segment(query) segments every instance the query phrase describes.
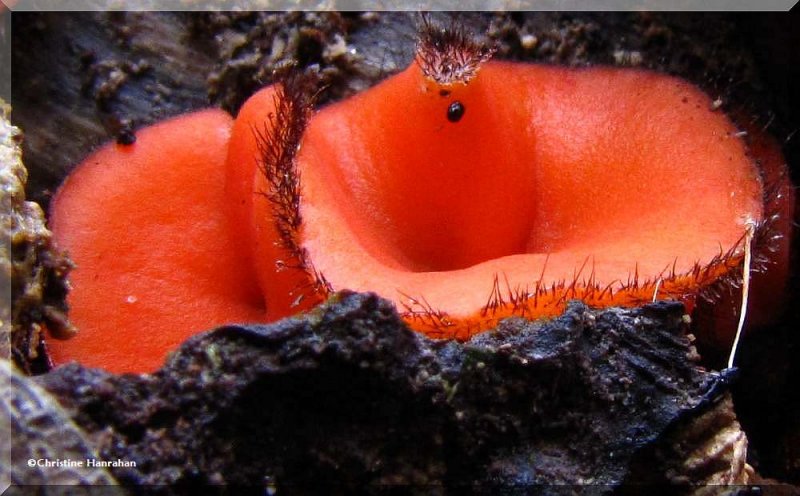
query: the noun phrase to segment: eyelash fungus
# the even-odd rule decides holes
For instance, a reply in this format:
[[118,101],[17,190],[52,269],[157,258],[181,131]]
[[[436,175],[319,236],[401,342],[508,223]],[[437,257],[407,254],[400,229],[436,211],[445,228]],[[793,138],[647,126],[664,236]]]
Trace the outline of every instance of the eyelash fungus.
[[[154,371],[168,352],[193,333],[225,323],[271,321],[309,309],[338,290],[372,291],[396,303],[409,327],[435,338],[467,339],[509,317],[540,318],[560,314],[569,299],[580,299],[593,306],[636,305],[656,299],[679,299],[691,309],[699,296],[711,295],[742,280],[745,248],[753,253],[749,320],[763,321],[783,303],[778,295],[787,279],[793,193],[779,145],[753,125],[743,133],[694,86],[676,78],[643,70],[604,68],[577,69],[489,60],[493,52],[459,29],[423,24],[413,64],[369,90],[314,113],[315,82],[292,75],[250,97],[233,122],[222,111],[206,110],[173,119],[140,131],[133,145],[111,144],[92,155],[71,174],[52,202],[51,223],[56,238],[76,262],[69,299],[72,320],[82,331],[73,340],[49,342],[56,364],[72,359],[117,372]],[[735,303],[718,300],[709,329],[710,340],[730,345],[734,327],[719,315]]]

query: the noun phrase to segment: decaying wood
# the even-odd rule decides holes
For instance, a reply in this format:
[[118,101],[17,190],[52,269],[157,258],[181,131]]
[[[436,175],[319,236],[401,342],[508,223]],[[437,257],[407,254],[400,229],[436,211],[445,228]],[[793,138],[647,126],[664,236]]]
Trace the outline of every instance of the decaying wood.
[[[5,490],[10,485],[107,485],[117,483],[104,467],[87,466],[86,459],[100,459],[83,432],[74,423],[53,397],[34,383],[31,379],[20,374],[9,360],[0,358],[0,431],[4,436],[4,448],[0,453],[0,489]],[[43,466],[46,461],[55,465]]]
[[0,249],[0,306],[0,358],[11,359],[22,369],[30,373],[48,369],[43,347],[44,326],[48,327],[51,336],[63,339],[70,337],[75,331],[66,318],[65,296],[67,289],[66,276],[72,266],[69,260],[54,247],[50,231],[46,228],[44,215],[39,205],[25,200],[25,186],[28,175],[22,161],[21,149],[22,133],[8,121],[9,107],[0,98],[0,235],[3,239]]
[[137,467],[111,468],[119,482],[139,484],[180,484],[184,483],[250,485],[268,479],[280,489],[319,487],[342,490],[364,487],[376,492],[397,484],[448,492],[459,487],[530,486],[554,484],[597,484],[610,491],[620,484],[747,482],[749,473],[744,462],[746,441],[735,420],[725,379],[701,369],[687,333],[682,304],[658,303],[640,309],[595,311],[574,303],[562,317],[549,322],[506,321],[496,332],[479,335],[465,343],[433,341],[406,328],[392,304],[373,295],[341,294],[309,315],[268,326],[230,326],[190,339],[154,376],[115,375],[71,365],[37,378],[37,382],[58,398],[106,459],[148,460]]

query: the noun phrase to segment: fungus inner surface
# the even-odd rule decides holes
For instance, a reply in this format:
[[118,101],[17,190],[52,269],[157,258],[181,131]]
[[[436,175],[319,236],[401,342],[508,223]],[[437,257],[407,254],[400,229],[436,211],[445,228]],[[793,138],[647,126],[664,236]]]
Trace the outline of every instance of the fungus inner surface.
[[230,322],[263,322],[265,307],[254,275],[237,248],[239,226],[231,224],[225,214],[227,200],[222,187],[225,176],[226,149],[233,120],[222,110],[206,110],[168,120],[137,132],[137,142],[129,146],[109,144],[91,155],[71,173],[53,200],[50,223],[59,246],[67,251],[77,265],[70,275],[70,319],[80,330],[72,340],[49,340],[49,352],[57,364],[75,358],[85,365],[101,367],[114,372],[151,372],[161,365],[167,352],[195,333]]
[[[485,303],[492,284],[491,274],[501,274],[511,288],[566,284],[619,285],[674,276],[708,264],[738,245],[746,222],[762,219],[762,187],[758,171],[732,123],[722,113],[714,111],[708,97],[686,82],[652,72],[603,68],[579,69],[487,62],[469,84],[440,87],[425,78],[416,64],[370,91],[321,111],[309,125],[297,163],[303,183],[303,245],[318,268],[335,287],[376,291],[385,295],[423,295],[429,304],[452,315],[468,315]],[[457,100],[466,110],[456,123],[448,119],[448,109]],[[446,279],[436,273],[449,270]]]

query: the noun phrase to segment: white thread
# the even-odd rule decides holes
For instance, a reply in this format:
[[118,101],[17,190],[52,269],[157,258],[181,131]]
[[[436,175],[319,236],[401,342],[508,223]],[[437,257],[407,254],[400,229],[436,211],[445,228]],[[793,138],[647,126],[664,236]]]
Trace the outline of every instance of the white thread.
[[736,333],[729,357],[728,364],[728,368],[732,368],[746,317],[748,302],[750,277],[752,250],[752,242],[755,230],[755,222],[751,220],[746,223],[742,282],[742,298],[739,319]]
[[657,300],[658,292],[663,279],[659,278],[656,282],[653,295],[652,301],[654,304]]

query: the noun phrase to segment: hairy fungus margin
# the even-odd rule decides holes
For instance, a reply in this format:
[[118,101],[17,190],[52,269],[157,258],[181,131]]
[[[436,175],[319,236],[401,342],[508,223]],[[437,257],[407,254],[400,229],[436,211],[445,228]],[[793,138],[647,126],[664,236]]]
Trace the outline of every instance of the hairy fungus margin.
[[[308,226],[292,230],[307,259],[316,260],[311,278],[319,282],[319,271],[326,273],[324,295],[332,289],[373,290],[397,302],[410,326],[431,336],[465,338],[511,316],[533,318],[558,314],[569,299],[581,299],[594,306],[634,305],[655,299],[679,299],[693,306],[698,295],[709,297],[720,287],[740,281],[745,226],[755,222],[754,248],[758,269],[771,257],[780,266],[788,251],[778,241],[786,232],[785,202],[774,203],[749,152],[755,154],[770,185],[785,166],[778,151],[747,147],[733,123],[715,110],[706,96],[684,81],[643,71],[606,69],[578,70],[485,62],[491,51],[467,39],[463,32],[445,30],[425,24],[413,66],[370,91],[321,111],[310,123],[292,176],[304,179],[302,212]],[[527,218],[541,217],[541,206],[525,207],[537,184],[525,163],[516,172],[490,170],[497,163],[515,161],[521,148],[530,163],[542,147],[535,141],[544,135],[562,146],[588,139],[579,126],[601,132],[610,126],[625,145],[615,151],[622,154],[590,170],[585,178],[600,185],[576,195],[576,182],[558,187],[558,175],[576,165],[551,151],[550,191],[560,193],[561,199],[546,198],[569,211],[569,202],[592,201],[592,195],[610,187],[606,177],[615,175],[624,186],[610,189],[628,203],[623,222],[609,226],[599,214],[581,211],[598,226],[618,232],[625,223],[633,226],[623,244],[637,244],[637,229],[647,236],[648,223],[667,233],[678,224],[673,235],[649,234],[654,244],[638,246],[638,253],[624,258],[624,247],[612,246],[616,258],[597,270],[602,253],[584,249],[567,270],[563,259],[551,276],[558,250],[502,245],[493,256],[479,251],[505,241],[503,226],[517,222],[515,236]],[[600,119],[587,107],[566,123],[561,111],[522,117],[539,122],[534,134],[524,135],[527,123],[512,106],[527,99],[526,92],[560,94],[543,104],[581,105],[580,99],[599,107]],[[444,117],[451,102],[465,102],[466,115],[485,117],[478,132],[461,129],[449,134]],[[459,214],[465,211],[476,215],[478,226],[466,242],[442,226],[449,222],[463,228]],[[529,254],[539,259],[515,278],[514,267],[488,261]],[[702,249],[681,251],[681,245],[703,234],[703,230],[711,232]],[[732,168],[707,173],[704,160],[737,162]],[[724,219],[713,213],[736,195],[739,202]],[[593,236],[591,224],[585,223],[570,234]],[[663,204],[656,215],[647,215],[647,201]],[[774,282],[786,277],[785,267],[776,268],[771,275]],[[469,176],[478,186],[450,179],[459,175]],[[671,145],[684,126],[691,136]],[[642,185],[638,181],[648,184],[645,194],[626,195]],[[464,277],[464,273],[483,265],[483,274]],[[711,220],[680,224],[684,219],[707,216]],[[650,157],[629,156],[643,146]],[[657,264],[643,258],[654,252],[661,257]],[[466,245],[466,257],[448,247]],[[626,136],[640,132],[640,140],[626,143]],[[382,209],[380,194],[395,204]],[[391,223],[413,226],[405,234]],[[691,153],[677,153],[679,146],[693,146]],[[480,146],[497,152],[490,161]],[[655,159],[657,179],[648,178]],[[609,266],[625,266],[610,277]],[[716,155],[702,151],[706,146],[717,147]],[[480,305],[474,294],[484,289]],[[505,201],[513,207],[495,209]],[[623,118],[622,125],[608,118]]]

